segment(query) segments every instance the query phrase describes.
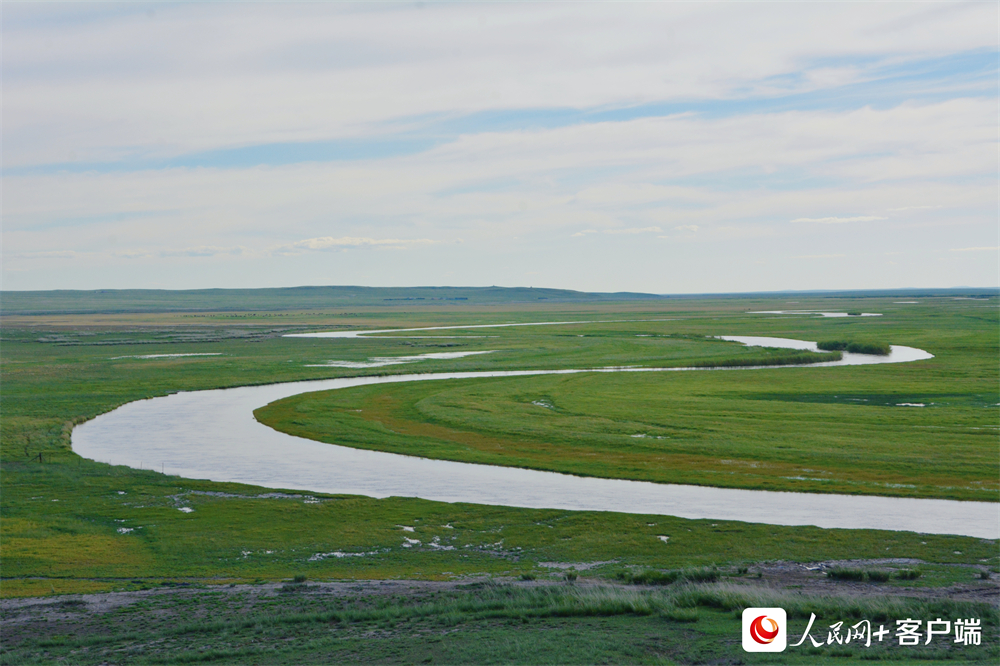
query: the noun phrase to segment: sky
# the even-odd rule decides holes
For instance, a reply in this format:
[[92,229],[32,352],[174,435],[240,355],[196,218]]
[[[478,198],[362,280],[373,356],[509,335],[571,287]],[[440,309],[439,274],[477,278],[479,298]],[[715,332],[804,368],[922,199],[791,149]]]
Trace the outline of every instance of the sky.
[[310,285],[424,286],[524,286],[669,294],[790,290],[991,287],[1000,285],[999,4],[988,2],[309,3],[40,4],[2,3],[2,289],[241,288]]

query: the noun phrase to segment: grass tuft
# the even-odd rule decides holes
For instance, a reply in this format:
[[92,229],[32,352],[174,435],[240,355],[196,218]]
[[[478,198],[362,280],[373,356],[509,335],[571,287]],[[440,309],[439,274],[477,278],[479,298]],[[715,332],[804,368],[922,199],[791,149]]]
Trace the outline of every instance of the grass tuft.
[[921,577],[922,572],[916,569],[902,569],[895,572],[894,577],[900,580],[915,580]]
[[[888,582],[892,576],[892,572],[883,570],[858,569],[844,568],[835,568],[827,571],[827,576],[836,580],[840,580],[862,582]],[[919,577],[919,572],[916,576]]]
[[850,353],[877,355],[888,355],[892,352],[889,343],[877,342],[871,342],[839,341],[835,340],[833,341],[822,341],[817,343],[818,349],[826,351],[846,351]]
[[652,569],[648,569],[635,572],[627,571],[618,573],[615,578],[629,584],[640,585],[654,585],[663,586],[672,584],[677,581],[692,582],[717,582],[720,576],[718,570],[711,568],[693,568],[669,571],[663,571]]

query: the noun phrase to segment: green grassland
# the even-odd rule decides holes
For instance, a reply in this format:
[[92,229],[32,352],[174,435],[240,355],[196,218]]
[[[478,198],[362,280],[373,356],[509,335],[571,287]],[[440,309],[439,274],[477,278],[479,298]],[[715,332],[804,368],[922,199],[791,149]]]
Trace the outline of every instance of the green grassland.
[[[378,500],[363,497],[292,494],[280,498],[259,489],[170,478],[151,472],[99,469],[96,464],[81,464],[73,471],[49,463],[15,471],[19,483],[4,486],[3,593],[12,596],[111,589],[136,589],[169,582],[230,582],[280,579],[303,574],[312,579],[455,578],[488,575],[552,574],[545,562],[606,563],[589,569],[594,575],[613,576],[631,567],[678,568],[719,564],[743,564],[779,558],[796,561],[861,558],[914,557],[927,562],[997,564],[995,543],[978,539],[891,532],[768,526],[757,524],[609,513],[514,509],[395,498]],[[421,546],[406,547],[407,538],[421,541]]]
[[[606,513],[553,511],[287,492],[194,480],[82,460],[69,449],[71,426],[130,401],[181,391],[332,377],[441,371],[709,365],[780,360],[789,352],[752,349],[705,338],[725,334],[902,344],[929,350],[936,358],[916,363],[852,368],[789,368],[549,377],[403,384],[302,399],[356,401],[363,411],[341,421],[351,445],[389,448],[405,445],[388,430],[430,428],[407,437],[413,452],[444,457],[481,456],[491,461],[589,474],[735,486],[997,500],[998,299],[955,300],[937,297],[899,306],[891,299],[797,299],[796,309],[881,311],[883,317],[838,319],[748,314],[748,310],[783,309],[786,299],[704,299],[517,305],[403,305],[271,311],[9,314],[0,318],[0,486],[0,594],[5,598],[186,584],[217,585],[288,579],[454,579],[524,575],[554,580],[562,574],[545,563],[587,563],[589,577],[613,579],[624,571],[714,566],[737,572],[740,566],[769,560],[812,561],[889,557],[914,558],[973,579],[968,566],[997,567],[996,541],[873,530],[836,530]],[[601,636],[675,631],[706,647],[717,629],[691,633],[690,627],[728,627],[733,617],[706,605],[697,623],[678,623],[657,614],[595,616],[578,625],[554,615],[520,633],[520,618],[476,619],[465,634],[441,638],[457,662],[475,642],[509,641],[494,660],[509,660],[542,636],[567,646],[577,630],[610,661],[685,661],[681,655],[600,651]],[[425,332],[414,338],[386,335],[357,339],[293,339],[280,337],[289,332],[533,321],[599,321],[608,323]],[[364,361],[372,357],[489,349],[493,354],[367,369],[312,367],[331,360]],[[418,633],[385,633],[383,660],[414,661]],[[353,627],[337,651],[310,651],[352,661],[361,636],[383,635],[368,619]],[[519,446],[503,453],[464,440],[489,437]],[[312,428],[344,414],[314,411],[305,422]],[[921,585],[954,583],[956,573],[921,579]],[[789,480],[804,467],[827,481]],[[217,356],[137,358],[148,354],[210,353]],[[9,653],[8,663],[21,663],[35,649]],[[576,453],[592,453],[604,463],[581,462]],[[902,402],[926,402],[926,408],[895,407]],[[561,661],[543,650],[534,661]],[[404,536],[422,543],[405,549]],[[234,637],[233,650],[250,649]]]

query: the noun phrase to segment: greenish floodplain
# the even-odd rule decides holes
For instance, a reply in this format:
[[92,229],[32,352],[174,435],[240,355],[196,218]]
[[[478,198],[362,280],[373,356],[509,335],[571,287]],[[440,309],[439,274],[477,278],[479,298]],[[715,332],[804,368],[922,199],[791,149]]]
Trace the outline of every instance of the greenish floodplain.
[[[428,607],[423,597],[399,601],[399,618],[374,614],[334,619],[329,599],[308,589],[278,594],[273,617],[237,627],[242,601],[209,595],[223,586],[286,581],[385,580],[451,581],[536,579],[567,586],[566,571],[578,571],[583,583],[656,594],[622,582],[626,573],[716,568],[720,581],[753,585],[755,568],[770,562],[883,561],[891,571],[919,568],[919,579],[863,583],[897,604],[914,591],[994,584],[999,562],[996,541],[889,531],[836,530],[604,513],[535,510],[303,493],[201,481],[84,461],[68,448],[72,426],[128,402],[178,391],[367,374],[554,368],[732,366],[795,362],[800,352],[750,348],[713,339],[715,335],[752,335],[919,347],[936,357],[915,363],[825,368],[787,367],[461,380],[371,387],[299,396],[259,409],[257,417],[282,430],[350,446],[589,475],[732,487],[998,501],[998,311],[996,298],[906,297],[917,304],[895,304],[899,297],[833,298],[812,297],[667,299],[608,302],[477,303],[473,300],[306,308],[284,301],[282,310],[132,311],[126,298],[107,311],[22,310],[0,317],[2,534],[0,594],[5,598],[195,587],[191,609],[230,608],[210,630],[175,634],[185,646],[217,662],[271,659],[251,641],[288,631],[294,653],[275,653],[273,662],[328,656],[354,661],[360,636],[381,635],[372,661],[417,661],[417,648],[439,632],[450,661],[613,661],[690,664],[694,657],[640,638],[660,635],[671,646],[687,641],[708,659],[723,633],[729,638],[716,661],[745,659],[731,630],[738,604],[660,602],[653,610],[529,611],[524,609],[590,605],[568,590],[555,601],[504,588],[518,610],[495,614],[462,606],[483,591],[449,588],[447,604]],[[3,647],[8,663],[27,663],[27,656],[73,654],[80,663],[100,663],[104,649],[138,640],[124,610],[98,632],[81,619],[78,635],[24,637]],[[285,339],[285,333],[546,321],[597,322],[551,326],[448,330],[347,339]],[[454,351],[486,351],[490,354],[377,367],[335,367],[328,363]],[[879,313],[881,317],[750,314],[790,308]],[[879,658],[958,657],[942,647],[937,652],[887,651]],[[963,658],[988,661],[996,656],[996,629],[983,650]],[[317,632],[334,624],[344,630],[333,647]],[[136,663],[169,659],[156,651],[133,655]],[[376,604],[362,594],[340,610]],[[986,604],[975,611],[995,626],[995,612]],[[109,637],[106,646],[85,643],[97,634]],[[201,647],[226,643],[213,658]],[[677,577],[687,591],[703,584]],[[676,581],[661,594],[680,594]],[[483,647],[506,641],[507,651]],[[161,597],[168,610],[180,600]]]

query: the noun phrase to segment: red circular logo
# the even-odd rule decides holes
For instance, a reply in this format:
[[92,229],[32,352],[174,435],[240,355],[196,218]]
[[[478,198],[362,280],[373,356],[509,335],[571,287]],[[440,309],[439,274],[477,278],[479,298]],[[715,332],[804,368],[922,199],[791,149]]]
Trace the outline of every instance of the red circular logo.
[[[753,640],[760,644],[768,644],[774,641],[779,632],[779,627],[776,621],[764,615],[762,615],[753,620],[750,626],[750,633]],[[763,624],[764,621],[768,622],[772,628],[771,630],[764,629]]]

